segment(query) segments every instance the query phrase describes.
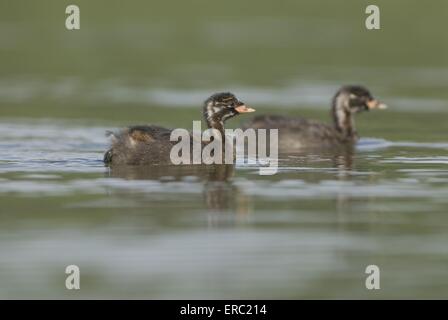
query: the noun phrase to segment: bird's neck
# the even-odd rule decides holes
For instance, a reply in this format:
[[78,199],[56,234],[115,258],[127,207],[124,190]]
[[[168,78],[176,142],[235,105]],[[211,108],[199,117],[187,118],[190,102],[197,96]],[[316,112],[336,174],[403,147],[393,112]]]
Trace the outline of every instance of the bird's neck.
[[[213,129],[218,130],[220,134],[219,137],[215,136],[211,136],[209,141],[203,142],[204,145],[207,145],[211,143],[216,140],[220,140],[221,146],[222,148],[220,153],[222,158],[222,162],[223,164],[226,160],[227,147],[227,142],[225,134],[224,123],[224,121],[219,117],[215,117],[217,118],[212,118],[206,119],[206,122],[209,129]],[[212,155],[214,156],[215,155],[214,150],[213,149]],[[233,155],[234,157],[234,152]]]
[[225,134],[224,123],[222,120],[218,119],[207,119],[207,125],[209,129],[215,129],[219,131],[221,136],[221,139],[224,140]]
[[353,115],[349,110],[349,98],[345,95],[337,95],[333,100],[332,111],[332,115],[335,129],[346,139],[354,140],[357,139],[357,134],[355,126],[355,123]]
[[209,114],[205,113],[205,120],[207,124],[208,128],[215,129],[219,131],[221,136],[221,140],[223,140],[224,142],[225,136],[225,132],[224,123],[226,116],[226,115],[223,111],[218,112],[213,114]]

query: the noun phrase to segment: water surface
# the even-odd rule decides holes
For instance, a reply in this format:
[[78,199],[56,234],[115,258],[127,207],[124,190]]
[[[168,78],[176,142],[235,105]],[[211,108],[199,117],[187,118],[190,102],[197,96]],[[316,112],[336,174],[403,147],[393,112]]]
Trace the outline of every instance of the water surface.
[[[2,297],[67,297],[215,298],[310,298],[445,297],[448,289],[446,265],[448,258],[447,243],[448,143],[398,142],[369,138],[362,139],[353,155],[281,155],[279,173],[272,176],[259,176],[257,168],[245,164],[240,158],[236,166],[166,166],[109,170],[102,165],[101,156],[107,145],[104,127],[83,127],[55,121],[1,123],[0,200],[2,204],[1,261]],[[82,290],[75,293],[64,290],[64,269],[68,264],[77,264],[82,270]],[[382,289],[374,294],[364,288],[365,267],[370,264],[381,266]]]

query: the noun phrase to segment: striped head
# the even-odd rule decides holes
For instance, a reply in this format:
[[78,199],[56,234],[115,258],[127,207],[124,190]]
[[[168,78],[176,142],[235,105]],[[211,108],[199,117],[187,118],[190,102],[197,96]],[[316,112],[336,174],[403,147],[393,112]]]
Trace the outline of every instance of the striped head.
[[374,98],[368,89],[362,86],[356,85],[349,85],[347,86],[343,86],[336,94],[333,99],[333,105],[335,106],[339,104],[348,112],[355,114],[363,111],[367,111],[375,109],[386,109],[387,107],[385,104]]
[[254,112],[255,110],[247,106],[242,102],[233,94],[228,92],[218,93],[214,94],[207,99],[204,103],[204,117],[206,121],[209,128],[222,127],[225,121],[239,114],[243,113]]

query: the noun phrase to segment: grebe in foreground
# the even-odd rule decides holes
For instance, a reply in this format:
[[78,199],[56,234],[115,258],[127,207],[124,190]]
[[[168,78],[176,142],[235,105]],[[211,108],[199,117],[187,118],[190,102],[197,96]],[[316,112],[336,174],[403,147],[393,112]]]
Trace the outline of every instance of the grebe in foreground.
[[[129,127],[116,134],[111,133],[112,141],[112,146],[104,155],[104,163],[109,166],[118,165],[168,164],[171,164],[170,153],[172,148],[178,141],[170,141],[170,134],[174,130],[153,125],[142,125]],[[216,129],[220,132],[224,143],[224,122],[229,119],[239,114],[256,111],[248,107],[231,93],[217,93],[208,98],[204,103],[203,112],[208,128]],[[193,138],[189,140],[193,143]],[[207,141],[201,144],[207,144]]]

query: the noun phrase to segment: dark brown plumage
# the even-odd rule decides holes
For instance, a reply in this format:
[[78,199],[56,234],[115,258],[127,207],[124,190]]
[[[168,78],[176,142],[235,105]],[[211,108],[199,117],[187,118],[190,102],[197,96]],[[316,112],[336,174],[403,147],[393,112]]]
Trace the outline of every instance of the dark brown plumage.
[[[141,125],[126,128],[117,134],[111,133],[112,141],[112,147],[104,154],[104,161],[106,165],[132,165],[155,164],[171,164],[170,153],[172,147],[178,143],[178,141],[170,141],[170,136],[173,129],[152,125]],[[229,119],[241,113],[256,111],[247,107],[231,93],[217,93],[208,98],[204,103],[203,114],[208,127],[215,129],[220,131],[222,137],[224,137],[224,122]],[[193,138],[190,133],[190,141],[193,145]]]
[[269,129],[279,129],[279,147],[280,151],[305,149],[312,148],[339,148],[353,145],[359,138],[355,127],[354,116],[357,113],[374,109],[383,109],[387,107],[374,98],[367,89],[361,86],[343,86],[335,95],[332,101],[332,107],[331,112],[333,120],[333,124],[327,124],[312,120],[301,118],[276,115],[261,115],[255,117],[244,124],[242,128]]

